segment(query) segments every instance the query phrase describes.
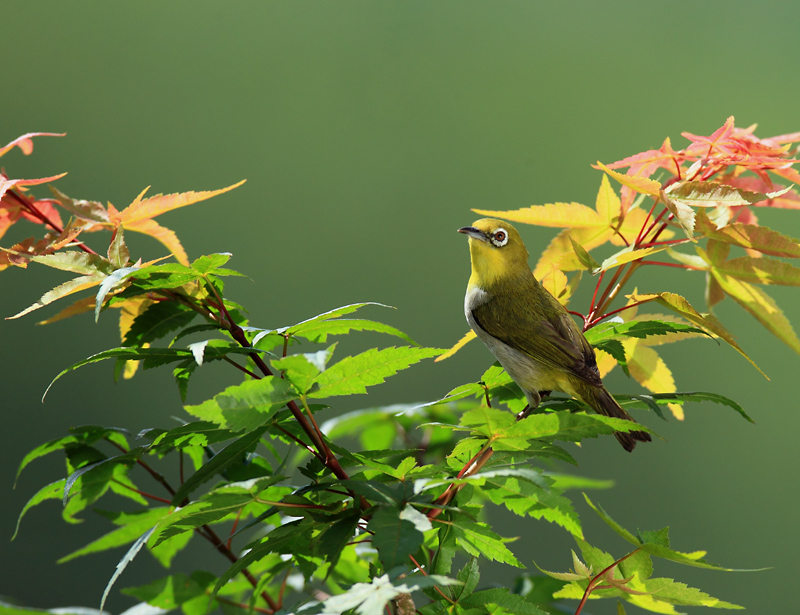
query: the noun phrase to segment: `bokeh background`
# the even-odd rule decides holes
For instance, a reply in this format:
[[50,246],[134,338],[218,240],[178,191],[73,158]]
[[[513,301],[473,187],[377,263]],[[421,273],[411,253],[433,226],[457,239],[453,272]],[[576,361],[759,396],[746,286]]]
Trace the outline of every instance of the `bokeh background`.
[[[739,127],[758,122],[762,137],[800,130],[798,71],[800,4],[792,1],[554,2],[366,2],[49,2],[3,3],[0,50],[5,76],[0,111],[0,143],[30,131],[68,132],[66,139],[38,138],[33,156],[11,152],[1,162],[13,177],[39,177],[69,171],[57,186],[71,196],[126,205],[148,184],[152,193],[215,189],[248,178],[244,187],[214,200],[168,214],[160,220],[180,234],[191,257],[217,251],[233,252],[231,265],[251,277],[229,282],[229,296],[249,307],[254,324],[283,326],[346,303],[373,299],[399,308],[365,315],[392,323],[425,345],[448,347],[466,331],[461,302],[469,270],[466,241],[454,231],[476,219],[470,208],[510,209],[556,201],[593,203],[602,174],[589,166],[660,145],[666,135],[682,148],[681,130],[707,135],[733,114]],[[715,390],[740,402],[758,423],[752,426],[721,405],[690,405],[684,423],[641,417],[666,439],[625,454],[612,439],[588,442],[577,454],[582,474],[616,480],[616,488],[592,496],[629,529],[670,527],[674,547],[684,550],[709,549],[709,559],[735,568],[773,568],[755,573],[716,573],[656,563],[658,574],[677,578],[758,613],[787,613],[796,610],[798,419],[796,388],[800,357],[776,341],[729,300],[716,311],[771,380],[764,379],[730,348],[702,340],[664,349],[681,390]],[[0,594],[31,606],[97,605],[121,551],[56,566],[53,561],[106,531],[94,523],[66,526],[54,501],[29,512],[15,541],[9,542],[18,512],[39,486],[62,477],[61,459],[37,460],[12,491],[15,468],[26,451],[77,424],[98,423],[131,429],[168,425],[182,407],[168,373],[148,372],[114,386],[110,363],[88,367],[58,382],[43,405],[39,398],[61,368],[117,342],[114,319],[68,321],[37,328],[36,315],[17,321],[0,321],[3,437],[0,452]],[[359,400],[363,406],[430,400],[479,375],[492,361],[484,348],[475,342],[444,364],[416,366]],[[498,517],[519,540],[511,546],[523,562],[561,571],[570,567],[573,544],[562,530],[542,523]],[[64,278],[55,271],[3,271],[0,314],[14,314]],[[639,290],[676,290],[702,306],[702,279],[661,267],[638,277]],[[580,508],[589,540],[620,555],[627,547],[584,506]],[[215,365],[190,390],[195,403],[238,377]],[[788,211],[759,212],[763,223],[800,236],[800,216]],[[160,572],[142,556],[124,574],[118,586],[142,584]],[[222,565],[210,548],[200,545],[177,564],[218,570]],[[796,290],[779,288],[772,293],[795,323],[800,322]],[[551,230],[527,228],[522,231],[533,254],[547,244]],[[158,257],[162,248],[150,239],[130,240],[138,255]],[[482,583],[504,582],[516,571],[500,567],[485,570]],[[617,374],[608,380],[611,391],[636,391],[634,383]],[[117,613],[134,602],[115,595],[108,606]],[[587,612],[614,613],[615,604],[593,602]],[[392,341],[364,336],[361,348]]]

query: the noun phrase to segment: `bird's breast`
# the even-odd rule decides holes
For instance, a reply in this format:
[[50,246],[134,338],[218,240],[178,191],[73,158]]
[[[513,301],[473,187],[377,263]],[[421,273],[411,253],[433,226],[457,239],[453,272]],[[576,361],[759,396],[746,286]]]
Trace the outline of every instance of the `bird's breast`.
[[534,391],[560,389],[556,384],[552,371],[545,368],[530,356],[512,347],[485,331],[475,319],[473,310],[488,302],[492,301],[493,297],[491,293],[476,286],[470,285],[465,296],[465,315],[468,323],[472,329],[500,363],[509,375],[523,390]]

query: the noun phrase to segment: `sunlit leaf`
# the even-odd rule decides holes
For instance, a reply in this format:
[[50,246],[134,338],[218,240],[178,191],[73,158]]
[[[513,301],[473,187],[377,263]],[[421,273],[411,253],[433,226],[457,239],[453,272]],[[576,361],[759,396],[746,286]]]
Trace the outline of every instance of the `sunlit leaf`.
[[232,385],[212,398],[200,404],[186,406],[185,410],[191,415],[203,420],[212,422],[220,426],[236,431],[244,429],[253,429],[269,420],[284,404],[295,398],[297,394],[287,382],[276,376],[267,376],[258,380],[249,380],[237,385]]
[[654,294],[634,294],[629,296],[630,300],[643,303],[654,301],[675,312],[687,320],[710,332],[722,339],[734,348],[754,366],[762,375],[766,376],[738,344],[732,336],[712,314],[701,314],[694,309],[685,298],[674,293],[666,293]]
[[693,143],[686,149],[687,153],[701,156],[710,157],[717,151],[724,153],[731,153],[730,147],[735,146],[735,142],[730,144],[729,140],[734,131],[734,117],[730,116],[720,128],[715,131],[709,137],[697,135],[687,132],[682,132],[681,135]]
[[535,277],[540,280],[554,268],[561,271],[572,271],[581,270],[585,268],[577,256],[573,248],[573,241],[589,251],[609,241],[614,233],[611,229],[607,228],[602,230],[592,229],[566,229],[557,234],[551,241],[541,255],[533,271]]
[[0,156],[2,156],[15,147],[18,147],[26,155],[30,155],[33,150],[33,137],[46,136],[61,137],[66,135],[66,133],[31,132],[20,136],[0,148]]
[[457,584],[457,581],[438,575],[415,576],[391,581],[388,574],[371,578],[371,583],[357,583],[353,585],[345,592],[328,598],[324,601],[319,615],[338,615],[353,610],[358,615],[374,615],[384,612],[388,603],[401,594],[407,594],[422,589],[439,585]]
[[188,257],[176,234],[171,230],[150,219],[125,222],[125,228],[130,231],[137,232],[151,236],[165,246],[180,264],[188,265],[189,261]]
[[710,563],[703,559],[706,553],[705,551],[699,551],[688,553],[675,551],[659,542],[651,542],[636,536],[624,528],[610,517],[606,511],[599,505],[593,502],[584,493],[584,497],[589,505],[607,525],[626,541],[652,555],[689,566],[724,571],[732,571],[737,569],[726,568]]
[[294,386],[302,397],[311,389],[315,379],[325,370],[328,361],[332,355],[336,345],[335,344],[326,349],[313,353],[294,354],[280,359],[273,360],[272,364],[275,369],[281,372],[282,377]]
[[59,559],[57,563],[63,563],[88,554],[100,552],[134,542],[138,538],[149,529],[156,525],[157,521],[169,513],[168,507],[158,507],[139,511],[115,513],[114,524],[122,526],[110,532],[91,542],[85,546]]
[[690,205],[680,200],[672,200],[669,195],[662,190],[660,194],[662,200],[669,211],[675,218],[678,222],[688,238],[692,240],[694,231],[696,214]]
[[125,228],[132,229],[131,225],[144,220],[153,218],[172,210],[205,200],[232,190],[242,185],[246,181],[244,180],[225,188],[213,191],[189,192],[164,195],[160,194],[149,198],[143,198],[147,188],[128,206],[118,213],[118,218]]
[[756,284],[796,286],[800,286],[800,268],[785,262],[769,258],[738,257],[720,263],[715,266],[715,270],[724,275],[732,277],[744,282]]
[[474,331],[470,330],[452,347],[448,350],[444,352],[434,359],[434,362],[442,361],[452,356],[459,350],[463,347],[470,341],[476,338]]
[[661,184],[657,181],[645,177],[634,175],[628,175],[616,172],[605,165],[598,161],[597,168],[601,169],[613,178],[623,185],[628,187],[640,193],[646,194],[651,196],[658,197],[661,189]]
[[[516,514],[523,516],[527,515],[539,519],[543,519],[561,526],[575,536],[583,537],[580,521],[571,501],[547,484],[543,486],[522,476],[492,476],[485,479],[482,489],[488,498],[496,504],[503,505]],[[539,477],[540,484],[543,479]]]
[[498,211],[492,210],[473,209],[474,212],[486,216],[502,218],[510,221],[548,227],[567,228],[588,228],[605,229],[608,225],[607,220],[600,216],[597,211],[579,203],[573,202],[571,203],[556,203],[541,205],[536,205],[517,210]]
[[[651,255],[668,249],[671,246],[665,245],[660,245],[651,247],[636,249],[632,246],[624,248],[613,255],[605,259],[599,267],[598,271],[605,271],[614,267],[620,266],[627,263],[642,259]],[[679,244],[671,244],[674,246]]]
[[309,393],[310,398],[322,398],[332,396],[366,393],[366,387],[382,383],[388,377],[424,359],[439,356],[443,351],[439,349],[415,347],[391,347],[379,350],[372,349],[358,355],[345,358],[331,366],[317,377],[315,383],[318,387]]
[[108,224],[109,220],[109,213],[105,206],[98,202],[76,199],[72,199],[53,186],[50,186],[50,190],[62,206],[80,219],[95,223]]
[[782,234],[766,227],[744,224],[734,223],[718,230],[707,218],[701,210],[697,219],[697,229],[706,237],[757,251],[771,256],[800,258],[800,242],[796,239]]
[[109,261],[101,256],[78,251],[66,251],[53,254],[41,255],[32,255],[22,254],[26,259],[52,268],[82,275],[110,274],[113,270]]
[[131,267],[125,267],[112,272],[111,274],[105,277],[101,283],[95,298],[95,322],[97,322],[105,299],[109,292],[123,284],[126,278],[137,271],[138,267],[133,266]]
[[63,283],[46,293],[37,301],[32,305],[12,316],[7,319],[15,319],[41,308],[57,300],[83,290],[100,285],[105,278],[102,274],[92,274],[78,277]]
[[[776,192],[765,194],[753,192],[732,186],[706,181],[680,181],[672,184],[663,191],[671,200],[693,207],[729,207],[754,204],[766,200],[778,197],[787,192],[789,188]],[[722,228],[718,224],[716,228]]]
[[714,269],[712,274],[724,292],[730,296],[762,324],[770,332],[796,352],[800,354],[800,342],[789,320],[771,297],[757,287]]
[[660,149],[656,150],[648,150],[625,158],[617,162],[606,165],[609,169],[615,169],[629,167],[629,175],[635,176],[650,177],[655,170],[662,168],[674,175],[678,172],[680,161],[683,156],[681,152],[677,152],[673,150],[669,137],[666,137]]
[[600,267],[600,265],[588,252],[585,248],[578,243],[569,235],[569,239],[572,245],[573,250],[578,260],[584,268],[593,273],[597,271]]
[[352,331],[370,331],[384,333],[398,337],[412,344],[417,344],[410,337],[401,331],[389,325],[375,321],[360,319],[341,319],[338,318],[314,322],[309,324],[298,331],[293,331],[292,334],[297,337],[302,337],[316,343],[327,343],[327,335],[339,335],[346,334]]
[[462,517],[458,517],[450,521],[454,530],[457,543],[472,556],[484,557],[491,561],[497,561],[521,568],[524,566],[505,545],[501,537],[491,530],[487,524],[470,521]]
[[693,333],[701,335],[708,335],[704,330],[674,320],[670,322],[662,319],[663,317],[649,319],[652,315],[648,314],[648,320],[632,320],[625,322],[607,322],[601,323],[589,329],[585,333],[586,338],[592,345],[607,339],[630,338],[638,338],[642,339],[654,336],[665,336],[678,333]]

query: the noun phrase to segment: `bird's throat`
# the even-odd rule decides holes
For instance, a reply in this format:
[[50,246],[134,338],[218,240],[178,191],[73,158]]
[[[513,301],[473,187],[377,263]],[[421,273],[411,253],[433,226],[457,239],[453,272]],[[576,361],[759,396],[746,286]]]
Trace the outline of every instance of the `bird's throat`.
[[499,250],[490,248],[474,239],[470,239],[471,275],[469,282],[469,286],[484,289],[490,288],[502,279],[509,275],[507,260],[500,254]]

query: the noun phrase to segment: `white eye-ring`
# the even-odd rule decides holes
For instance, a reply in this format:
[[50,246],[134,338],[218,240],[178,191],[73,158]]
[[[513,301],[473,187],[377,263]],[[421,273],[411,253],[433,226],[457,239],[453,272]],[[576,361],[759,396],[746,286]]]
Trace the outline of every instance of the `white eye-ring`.
[[504,229],[500,228],[491,235],[491,243],[497,247],[501,247],[506,245],[508,241],[508,232]]

